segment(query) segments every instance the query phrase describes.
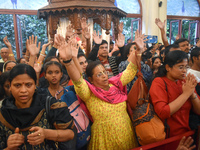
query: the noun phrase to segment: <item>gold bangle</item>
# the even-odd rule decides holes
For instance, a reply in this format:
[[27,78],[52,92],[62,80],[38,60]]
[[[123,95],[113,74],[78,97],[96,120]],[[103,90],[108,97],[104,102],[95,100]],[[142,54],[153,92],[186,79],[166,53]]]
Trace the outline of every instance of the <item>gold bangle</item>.
[[46,55],[46,54],[41,52],[40,54]]
[[141,56],[143,54],[137,54],[137,56]]
[[9,54],[9,56],[14,56],[14,54]]
[[58,141],[59,137],[59,133],[57,129],[56,132],[57,130],[57,136],[56,141]]
[[46,55],[42,54],[41,52],[40,55],[46,57]]

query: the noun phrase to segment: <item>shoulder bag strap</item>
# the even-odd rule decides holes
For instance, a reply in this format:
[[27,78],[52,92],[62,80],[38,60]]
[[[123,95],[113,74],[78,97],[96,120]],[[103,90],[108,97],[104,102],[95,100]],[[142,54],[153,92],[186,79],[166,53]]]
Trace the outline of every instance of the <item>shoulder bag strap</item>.
[[[165,126],[166,138],[169,138],[170,136],[170,127],[167,123],[167,119],[166,118],[164,124]],[[168,104],[169,102],[169,98],[167,85],[164,79],[160,78],[164,81],[165,85],[168,98]]]

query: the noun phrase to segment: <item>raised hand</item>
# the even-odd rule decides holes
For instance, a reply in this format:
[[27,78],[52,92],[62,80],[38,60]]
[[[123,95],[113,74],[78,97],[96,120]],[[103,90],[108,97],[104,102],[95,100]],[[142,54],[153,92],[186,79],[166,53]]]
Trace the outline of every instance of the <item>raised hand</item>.
[[194,140],[190,137],[189,137],[186,139],[185,135],[181,140],[176,150],[193,150],[196,146],[195,145],[191,146],[193,144]]
[[119,22],[121,23],[118,25],[118,30],[119,34],[123,32],[123,25],[124,27],[123,22]]
[[125,43],[125,36],[121,33],[119,34],[118,35],[118,39],[116,41],[116,45],[119,47],[123,47]]
[[65,41],[64,37],[60,36],[62,35],[57,34],[55,35],[55,39],[54,44],[55,42],[58,47],[58,49],[60,56],[63,60],[68,60],[72,58],[72,54],[71,45]]
[[16,128],[15,131],[15,133],[9,136],[7,142],[7,149],[10,150],[17,150],[19,146],[21,146],[24,142],[24,136],[21,134],[19,134],[19,128]]
[[86,19],[87,18],[82,18],[81,20],[81,24],[82,32],[83,36],[87,39],[90,39],[90,29],[89,28],[90,24],[87,24]]
[[36,64],[35,62],[33,67],[36,73],[40,73],[42,68],[42,62],[40,61],[41,62],[36,61]]
[[42,49],[46,49],[49,45],[53,43],[53,41],[51,41],[47,43],[42,45]]
[[86,19],[87,18],[83,17],[80,22],[81,22],[81,26],[82,30],[83,30],[87,29],[90,24],[87,24]]
[[28,41],[27,42],[27,47],[29,51],[30,55],[35,56],[39,53],[41,42],[38,43],[38,47],[37,44],[37,37],[36,35],[34,39],[34,35],[33,35],[31,36],[30,36]]
[[177,40],[180,39],[180,35],[178,35],[174,38]]
[[69,41],[70,46],[71,44],[72,53],[72,57],[77,57],[78,53],[79,45],[78,46],[77,41],[75,37]]
[[32,127],[29,131],[33,133],[31,135],[30,133],[27,137],[27,141],[28,141],[30,145],[38,145],[44,142],[45,136],[46,138],[45,132],[43,128],[39,127],[35,126],[37,127]]
[[158,18],[155,19],[155,23],[159,28],[160,29],[164,29],[165,27],[166,20],[163,21],[165,22],[160,22],[162,21]]
[[144,49],[144,38],[145,38],[144,34],[143,34],[137,30],[136,29],[135,36],[135,40],[134,41],[136,44],[137,49],[138,53],[142,53]]
[[99,30],[97,35],[95,30],[94,32],[93,35],[94,42],[97,44],[101,44],[102,40],[102,36],[100,35],[99,34]]
[[118,46],[115,44],[113,50],[108,54],[109,56],[110,58],[114,52],[119,50]]
[[83,35],[86,39],[90,39],[91,35],[90,37],[90,29],[87,28],[83,31]]
[[4,44],[8,47],[11,47],[12,46],[10,42],[8,40],[6,35],[3,39]]

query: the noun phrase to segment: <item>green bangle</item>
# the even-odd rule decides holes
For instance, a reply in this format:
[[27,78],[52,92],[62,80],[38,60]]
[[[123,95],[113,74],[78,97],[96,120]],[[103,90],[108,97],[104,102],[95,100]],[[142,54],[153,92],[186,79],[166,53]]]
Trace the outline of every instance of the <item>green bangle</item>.
[[197,97],[197,93],[196,96],[190,100],[195,100]]
[[63,59],[63,63],[70,63],[72,61],[72,57],[71,59],[64,61]]

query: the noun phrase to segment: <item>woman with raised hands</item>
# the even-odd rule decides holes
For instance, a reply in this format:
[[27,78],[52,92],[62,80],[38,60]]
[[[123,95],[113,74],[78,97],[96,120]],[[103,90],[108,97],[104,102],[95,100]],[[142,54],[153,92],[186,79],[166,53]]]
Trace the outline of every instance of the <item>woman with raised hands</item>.
[[75,42],[70,41],[67,43],[63,37],[59,35],[56,35],[55,41],[59,47],[59,51],[60,55],[64,61],[63,61],[70,77],[73,81],[75,89],[78,95],[85,103],[94,121],[91,130],[91,139],[88,148],[90,150],[106,149],[109,150],[124,150],[131,149],[137,146],[137,144],[131,121],[128,115],[126,102],[127,96],[125,89],[125,85],[129,83],[133,79],[136,74],[137,70],[137,59],[139,59],[143,50],[143,40],[137,30],[136,35],[137,33],[138,37],[135,41],[139,49],[135,52],[131,53],[130,59],[130,63],[127,68],[124,72],[110,79],[108,79],[107,73],[105,69],[99,61],[92,62],[87,66],[86,71],[90,83],[84,80],[74,62],[72,58],[72,49],[77,46]]

